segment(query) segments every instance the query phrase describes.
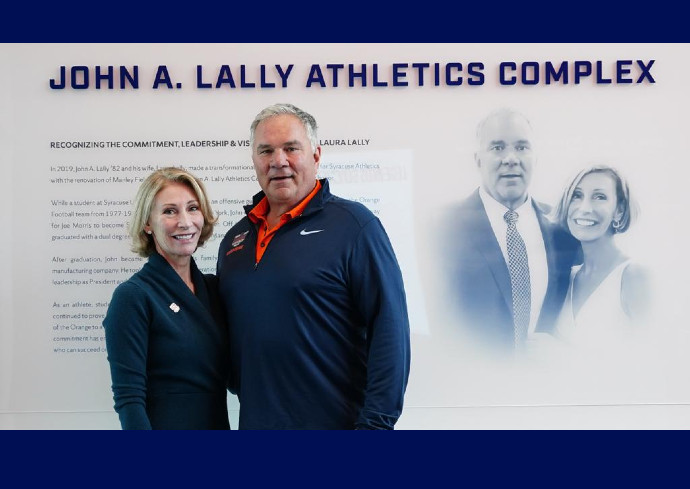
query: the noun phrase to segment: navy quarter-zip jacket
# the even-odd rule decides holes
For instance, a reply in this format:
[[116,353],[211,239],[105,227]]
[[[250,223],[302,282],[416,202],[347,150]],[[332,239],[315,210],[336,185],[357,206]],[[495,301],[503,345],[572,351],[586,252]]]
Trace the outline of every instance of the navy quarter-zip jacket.
[[[331,195],[327,180],[322,180],[322,188],[309,203],[303,213],[279,228],[258,265],[255,259],[257,232],[254,224],[246,216],[230,229],[220,245],[217,268],[220,296],[225,305],[230,334],[233,378],[240,402],[240,429],[392,429],[402,410],[410,363],[409,324],[402,276],[390,242],[378,218],[363,205]],[[261,191],[245,209],[247,213],[265,196]]]

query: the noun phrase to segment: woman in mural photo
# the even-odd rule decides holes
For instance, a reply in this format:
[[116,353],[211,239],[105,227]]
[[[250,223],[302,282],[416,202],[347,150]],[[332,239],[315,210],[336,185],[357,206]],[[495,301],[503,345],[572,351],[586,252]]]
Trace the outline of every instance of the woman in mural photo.
[[133,252],[149,259],[142,269],[116,288],[103,323],[110,366],[115,406],[123,429],[229,429],[226,388],[229,366],[228,334],[223,322],[214,276],[201,274],[191,255],[211,237],[216,220],[202,182],[184,170],[176,168],[162,168],[149,175],[139,189],[134,201],[134,210],[129,227]]
[[616,244],[616,234],[626,233],[636,216],[636,208],[631,199],[628,184],[618,171],[608,166],[593,166],[579,172],[566,189],[554,213],[556,221],[581,242],[583,257],[582,263],[572,267],[569,287],[557,327],[557,335],[566,342],[578,346],[597,346],[610,345],[626,340],[637,326],[645,322],[649,307],[649,280],[647,272],[632,260]]

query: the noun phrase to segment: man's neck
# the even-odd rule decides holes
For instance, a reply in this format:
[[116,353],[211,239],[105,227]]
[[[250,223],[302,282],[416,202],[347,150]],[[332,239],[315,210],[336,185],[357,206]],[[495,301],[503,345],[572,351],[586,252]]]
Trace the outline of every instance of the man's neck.
[[277,206],[275,207],[269,204],[270,208],[268,213],[266,216],[266,220],[269,230],[276,226],[279,222],[281,217],[284,213],[289,211],[294,206],[288,207],[290,206]]
[[511,201],[503,201],[496,198],[483,187],[480,187],[480,190],[484,197],[485,198],[491,199],[495,202],[508,209],[513,211],[519,208],[529,200],[529,195],[526,193],[518,199]]
[[517,209],[523,205],[527,200],[527,196],[526,194],[519,199],[514,201],[504,202],[499,202],[503,205],[509,209],[513,211]]
[[280,221],[282,215],[298,207],[314,192],[319,184],[316,180],[314,186],[306,195],[301,197],[298,201],[293,203],[275,202],[268,201],[268,212],[266,215],[266,222],[270,229],[276,226]]

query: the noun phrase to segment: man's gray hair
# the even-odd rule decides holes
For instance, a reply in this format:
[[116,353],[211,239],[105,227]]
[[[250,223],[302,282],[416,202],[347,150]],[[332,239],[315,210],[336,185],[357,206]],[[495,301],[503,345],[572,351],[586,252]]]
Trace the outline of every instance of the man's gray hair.
[[509,117],[510,116],[517,116],[523,119],[527,122],[529,128],[533,130],[530,120],[522,113],[518,111],[508,107],[502,107],[491,112],[478,123],[476,130],[476,138],[477,148],[481,148],[481,141],[484,127],[488,121],[496,117],[501,116]]
[[318,146],[317,129],[317,124],[315,118],[308,113],[291,104],[283,103],[278,103],[265,108],[256,116],[250,127],[250,146],[253,148],[256,127],[263,121],[269,118],[280,115],[287,114],[297,117],[302,123],[306,131],[307,136],[310,141],[313,153]]

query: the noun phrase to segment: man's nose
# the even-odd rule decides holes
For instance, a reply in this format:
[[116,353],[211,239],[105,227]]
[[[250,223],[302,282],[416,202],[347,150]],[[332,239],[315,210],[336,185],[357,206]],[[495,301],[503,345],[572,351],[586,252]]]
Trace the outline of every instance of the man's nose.
[[511,166],[517,165],[521,162],[514,150],[507,150],[507,151],[502,160],[502,163]]
[[287,161],[287,153],[281,149],[276,149],[273,153],[271,161],[271,166],[276,167],[282,167],[287,166],[288,162]]

